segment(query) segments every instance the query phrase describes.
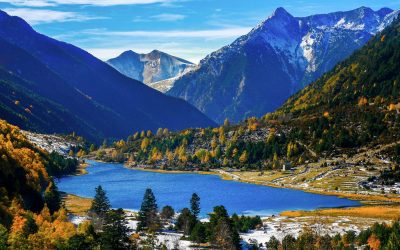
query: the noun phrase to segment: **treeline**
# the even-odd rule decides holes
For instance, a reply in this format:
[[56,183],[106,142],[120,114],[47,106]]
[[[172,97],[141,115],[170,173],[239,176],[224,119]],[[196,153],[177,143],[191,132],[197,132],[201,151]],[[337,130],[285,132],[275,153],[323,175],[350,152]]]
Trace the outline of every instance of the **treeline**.
[[[132,231],[127,225],[128,224],[124,212],[120,209],[115,210],[111,209],[108,199],[104,190],[100,186],[96,188],[96,194],[89,212],[90,224],[87,233],[73,238],[65,245],[72,246],[78,249],[167,249],[166,243],[157,241],[157,233],[164,229],[174,230],[183,234],[182,239],[191,241],[195,244],[200,244],[211,247],[223,249],[241,249],[239,233],[250,230],[262,225],[260,217],[235,216],[230,217],[226,209],[222,206],[216,206],[210,216],[209,222],[201,222],[199,217],[200,213],[200,198],[197,194],[193,194],[190,203],[190,208],[184,208],[176,215],[174,209],[170,206],[165,206],[159,212],[156,199],[151,189],[146,189],[142,204],[136,219],[138,221],[136,231]],[[82,248],[77,248],[77,246],[82,246]]]
[[57,152],[53,152],[48,155],[49,160],[46,165],[47,172],[52,176],[59,177],[75,173],[79,164],[78,160],[75,158],[66,158],[58,153]]
[[106,161],[128,162],[134,165],[162,166],[164,168],[178,168],[184,170],[190,170],[195,169],[206,170],[210,168],[231,167],[245,169],[280,169],[288,162],[294,165],[300,164],[312,158],[307,150],[297,143],[297,134],[290,131],[268,127],[261,121],[253,118],[246,120],[245,125],[231,126],[227,120],[224,125],[218,128],[190,129],[179,132],[171,132],[166,129],[159,129],[154,135],[151,131],[136,133],[125,140],[114,142],[112,152],[101,149],[97,151],[96,159]]
[[[261,227],[263,223],[259,217],[229,216],[227,210],[222,206],[215,207],[209,215],[209,222],[203,222],[199,220],[200,211],[200,198],[197,194],[193,194],[188,207],[183,209],[176,215],[174,209],[170,206],[165,206],[159,212],[156,199],[151,189],[147,189],[144,195],[141,207],[135,220],[139,221],[134,232],[128,224],[127,214],[121,209],[112,209],[105,192],[100,185],[95,189],[96,193],[89,211],[89,220],[82,223],[76,228],[72,223],[68,222],[66,210],[62,208],[53,212],[46,206],[38,213],[24,210],[15,200],[10,208],[14,213],[13,224],[8,228],[0,224],[0,249],[60,249],[64,250],[115,249],[127,250],[136,249],[150,250],[159,249],[171,249],[165,242],[161,242],[156,238],[165,229],[174,230],[183,234],[181,240],[190,240],[195,248],[218,249],[230,250],[235,249],[242,249],[244,246],[240,239],[239,232],[244,232]],[[397,221],[391,225],[377,223],[358,234],[353,231],[349,231],[342,235],[338,234],[334,236],[321,235],[309,228],[305,228],[297,238],[287,234],[281,241],[272,236],[268,242],[259,242],[252,240],[246,244],[247,249],[255,250],[265,247],[269,250],[341,250],[358,249],[395,250],[400,249],[400,222]],[[175,241],[172,249],[179,249],[179,243]]]

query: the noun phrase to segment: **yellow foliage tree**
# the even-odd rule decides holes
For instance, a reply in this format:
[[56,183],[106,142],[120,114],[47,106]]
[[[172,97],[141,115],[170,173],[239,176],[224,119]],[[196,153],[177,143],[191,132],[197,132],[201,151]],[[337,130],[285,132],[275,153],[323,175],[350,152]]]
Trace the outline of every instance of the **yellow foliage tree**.
[[239,158],[240,163],[244,164],[247,163],[249,156],[246,150],[244,151],[243,152]]
[[150,140],[148,138],[144,138],[141,143],[141,150],[145,152],[146,152],[148,147],[150,143]]

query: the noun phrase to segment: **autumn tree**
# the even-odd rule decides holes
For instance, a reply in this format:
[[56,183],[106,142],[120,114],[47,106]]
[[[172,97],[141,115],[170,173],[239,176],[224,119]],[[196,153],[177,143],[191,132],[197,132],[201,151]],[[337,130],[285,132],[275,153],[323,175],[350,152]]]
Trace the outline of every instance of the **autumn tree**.
[[249,157],[247,152],[246,150],[244,151],[243,152],[239,158],[239,162],[242,164],[248,163],[247,162]]
[[228,118],[227,117],[224,121],[224,127],[229,127],[230,126],[230,122]]
[[146,152],[148,147],[150,143],[150,141],[147,137],[143,139],[141,143],[141,147],[140,145],[142,151]]
[[368,239],[368,244],[371,250],[379,250],[381,247],[381,243],[378,237],[374,234],[372,234]]

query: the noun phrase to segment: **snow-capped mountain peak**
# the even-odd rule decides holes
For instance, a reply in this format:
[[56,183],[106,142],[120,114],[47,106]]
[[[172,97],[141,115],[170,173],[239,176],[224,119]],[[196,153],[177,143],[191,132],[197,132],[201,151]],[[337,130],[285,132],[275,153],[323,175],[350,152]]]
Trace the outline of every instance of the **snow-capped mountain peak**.
[[131,50],[127,50],[117,57],[109,60],[106,62],[128,77],[141,81],[150,86],[154,83],[178,76],[182,74],[194,66],[194,64],[185,60],[168,54],[158,50],[154,50],[147,54],[139,54]]
[[167,93],[171,95],[185,99],[216,121],[222,122],[226,117],[235,122],[251,116],[259,116],[271,111],[278,107],[291,95],[319,77],[362,46],[374,35],[390,24],[399,13],[388,8],[375,11],[367,7],[361,7],[354,10],[315,15],[304,17],[294,17],[283,8],[278,8],[267,18],[246,35],[239,38],[231,44],[224,47],[204,58],[196,69],[178,78],[172,83],[173,87]]

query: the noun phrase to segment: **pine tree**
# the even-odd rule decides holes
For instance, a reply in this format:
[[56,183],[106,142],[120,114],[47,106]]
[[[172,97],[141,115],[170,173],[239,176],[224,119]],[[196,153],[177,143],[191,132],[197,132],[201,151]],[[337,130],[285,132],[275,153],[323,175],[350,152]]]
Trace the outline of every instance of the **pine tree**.
[[53,181],[51,181],[49,185],[46,189],[44,195],[44,200],[48,207],[51,213],[53,213],[59,209],[60,207],[61,200],[59,192],[56,185],[55,185]]
[[105,221],[103,231],[100,236],[101,249],[112,249],[119,250],[130,249],[131,242],[129,236],[131,231],[128,227],[124,212],[121,208],[117,210],[112,210],[108,211],[105,217]]
[[186,235],[190,235],[193,229],[197,222],[197,220],[196,218],[188,208],[183,208],[185,209],[182,209],[176,221],[176,228],[181,231]]
[[203,223],[199,222],[197,222],[197,223],[193,229],[190,236],[190,240],[191,240],[197,243],[205,243],[206,241],[206,236],[207,238],[206,232],[206,228]]
[[387,250],[391,250],[400,249],[400,232],[396,232],[394,229],[389,238],[388,243],[386,247]]
[[192,215],[193,214],[197,219],[200,212],[200,197],[195,193],[193,193],[190,201]]
[[154,231],[158,230],[160,224],[157,212],[158,207],[156,203],[156,199],[151,189],[149,188],[147,189],[146,189],[139,213],[138,218],[139,222],[137,227],[137,231],[141,231],[145,230]]
[[96,193],[91,205],[90,212],[92,212],[99,216],[100,217],[104,218],[107,212],[110,210],[111,206],[105,191],[103,189],[101,185],[99,185],[95,190]]

